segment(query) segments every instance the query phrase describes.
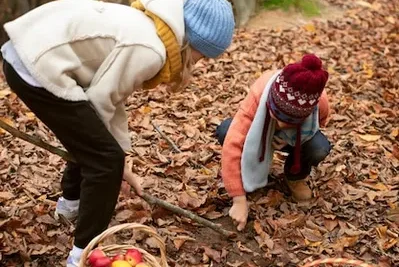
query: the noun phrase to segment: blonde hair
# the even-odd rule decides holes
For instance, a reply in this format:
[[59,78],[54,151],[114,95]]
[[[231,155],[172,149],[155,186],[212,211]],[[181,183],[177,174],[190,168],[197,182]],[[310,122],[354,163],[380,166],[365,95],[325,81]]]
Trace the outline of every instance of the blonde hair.
[[189,44],[190,43],[186,41],[183,45],[181,50],[182,62],[182,70],[177,80],[173,83],[168,86],[168,90],[173,92],[177,92],[183,90],[189,83],[191,79],[191,74],[193,67],[194,64],[192,56],[192,50]]

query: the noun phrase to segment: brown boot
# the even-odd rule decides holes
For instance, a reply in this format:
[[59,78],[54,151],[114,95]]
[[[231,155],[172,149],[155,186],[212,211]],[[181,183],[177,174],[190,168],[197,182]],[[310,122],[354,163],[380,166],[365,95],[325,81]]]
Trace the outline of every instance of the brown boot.
[[304,180],[291,181],[287,180],[288,187],[289,187],[295,200],[300,201],[308,200],[312,198],[312,192],[306,182],[306,179],[302,179]]

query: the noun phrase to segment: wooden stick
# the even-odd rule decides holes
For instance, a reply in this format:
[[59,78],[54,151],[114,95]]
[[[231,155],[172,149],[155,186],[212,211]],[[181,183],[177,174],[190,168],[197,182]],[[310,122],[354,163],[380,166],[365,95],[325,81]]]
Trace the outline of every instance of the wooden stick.
[[[161,130],[159,126],[157,126],[152,120],[151,123],[155,129],[167,142],[175,151],[175,152],[182,153],[182,152],[172,140]],[[202,168],[206,170],[211,173],[213,173],[213,171],[201,164],[197,163],[194,161],[190,159],[189,160],[190,164],[191,164],[196,167]]]
[[231,238],[233,238],[237,236],[235,232],[231,232],[223,229],[221,226],[214,223],[195,214],[190,211],[184,209],[157,198],[149,195],[147,193],[143,193],[143,194],[142,198],[146,200],[148,203],[159,206],[175,213],[189,218],[194,221],[210,228],[221,234],[226,237]]
[[[214,230],[219,233],[228,238],[233,238],[237,236],[236,233],[225,230],[221,228],[221,226],[216,224],[197,215],[190,211],[183,209],[165,201],[150,195],[146,193],[143,193],[142,198],[150,204],[157,205],[168,210],[172,212],[189,218],[196,222],[201,224]],[[0,127],[7,131],[12,135],[16,137],[20,138],[30,143],[38,146],[54,154],[58,155],[67,161],[76,162],[74,158],[66,151],[55,147],[45,142],[38,138],[29,135],[22,132],[15,128],[0,120]]]
[[181,153],[182,153],[182,152],[172,140],[167,136],[166,136],[160,128],[160,127],[156,125],[152,120],[151,123],[155,129],[167,142],[176,152]]
[[7,131],[12,135],[19,138],[32,144],[40,147],[50,152],[59,156],[68,161],[74,161],[73,157],[67,152],[63,150],[53,146],[36,137],[26,134],[11,126],[2,120],[0,118],[0,127]]

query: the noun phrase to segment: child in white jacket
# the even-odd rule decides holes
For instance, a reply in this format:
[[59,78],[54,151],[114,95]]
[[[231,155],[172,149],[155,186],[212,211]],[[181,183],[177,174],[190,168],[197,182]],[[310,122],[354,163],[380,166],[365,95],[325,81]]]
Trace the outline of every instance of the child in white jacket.
[[71,219],[77,218],[74,246],[67,260],[67,267],[78,266],[82,250],[91,240],[108,226],[116,204],[122,180],[124,179],[135,188],[139,195],[142,189],[125,162],[125,151],[130,151],[131,145],[124,102],[133,91],[143,88],[153,88],[162,83],[178,87],[186,83],[192,66],[201,57],[216,58],[231,44],[234,28],[234,18],[231,5],[225,0],[143,0],[134,2],[131,7],[123,5],[90,0],[58,0],[41,6],[4,25],[10,40],[2,48],[6,80],[11,88],[42,122],[46,124],[78,163],[68,162],[61,181],[63,196],[57,201],[56,213]]

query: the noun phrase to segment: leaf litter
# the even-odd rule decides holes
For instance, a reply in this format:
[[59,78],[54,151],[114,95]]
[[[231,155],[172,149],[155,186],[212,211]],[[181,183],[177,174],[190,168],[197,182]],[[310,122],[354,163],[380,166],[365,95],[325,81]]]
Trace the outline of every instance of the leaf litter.
[[[359,259],[382,266],[399,266],[399,209],[398,205],[399,169],[399,7],[396,1],[385,0],[367,1],[330,0],[329,2],[346,10],[345,16],[335,21],[315,21],[303,27],[281,30],[237,30],[233,44],[221,58],[198,62],[192,84],[184,91],[174,94],[169,93],[162,87],[155,90],[135,92],[128,100],[129,122],[134,148],[131,156],[134,170],[147,192],[215,221],[228,230],[233,230],[234,226],[228,217],[228,209],[231,203],[223,187],[220,175],[220,161],[221,149],[214,135],[215,128],[223,119],[233,116],[252,83],[266,70],[276,69],[300,59],[304,53],[315,53],[322,58],[331,74],[327,87],[332,111],[331,119],[324,131],[334,147],[327,159],[312,173],[311,182],[315,199],[306,203],[295,203],[280,181],[285,156],[277,156],[273,169],[271,185],[249,195],[251,211],[246,229],[233,241],[224,240],[217,233],[157,207],[152,207],[135,196],[121,195],[111,225],[127,222],[145,223],[156,227],[166,241],[170,266],[294,266],[319,258],[336,256]],[[55,203],[60,195],[60,179],[65,162],[60,158],[0,131],[0,266],[11,266],[64,266],[68,251],[71,247],[74,225],[54,218]],[[55,137],[9,89],[0,74],[0,118],[27,133],[41,138],[53,145],[62,147]],[[184,152],[177,154],[153,128],[152,121]],[[151,239],[137,240],[143,248],[155,253]],[[121,234],[110,242],[132,237],[127,234]]]

